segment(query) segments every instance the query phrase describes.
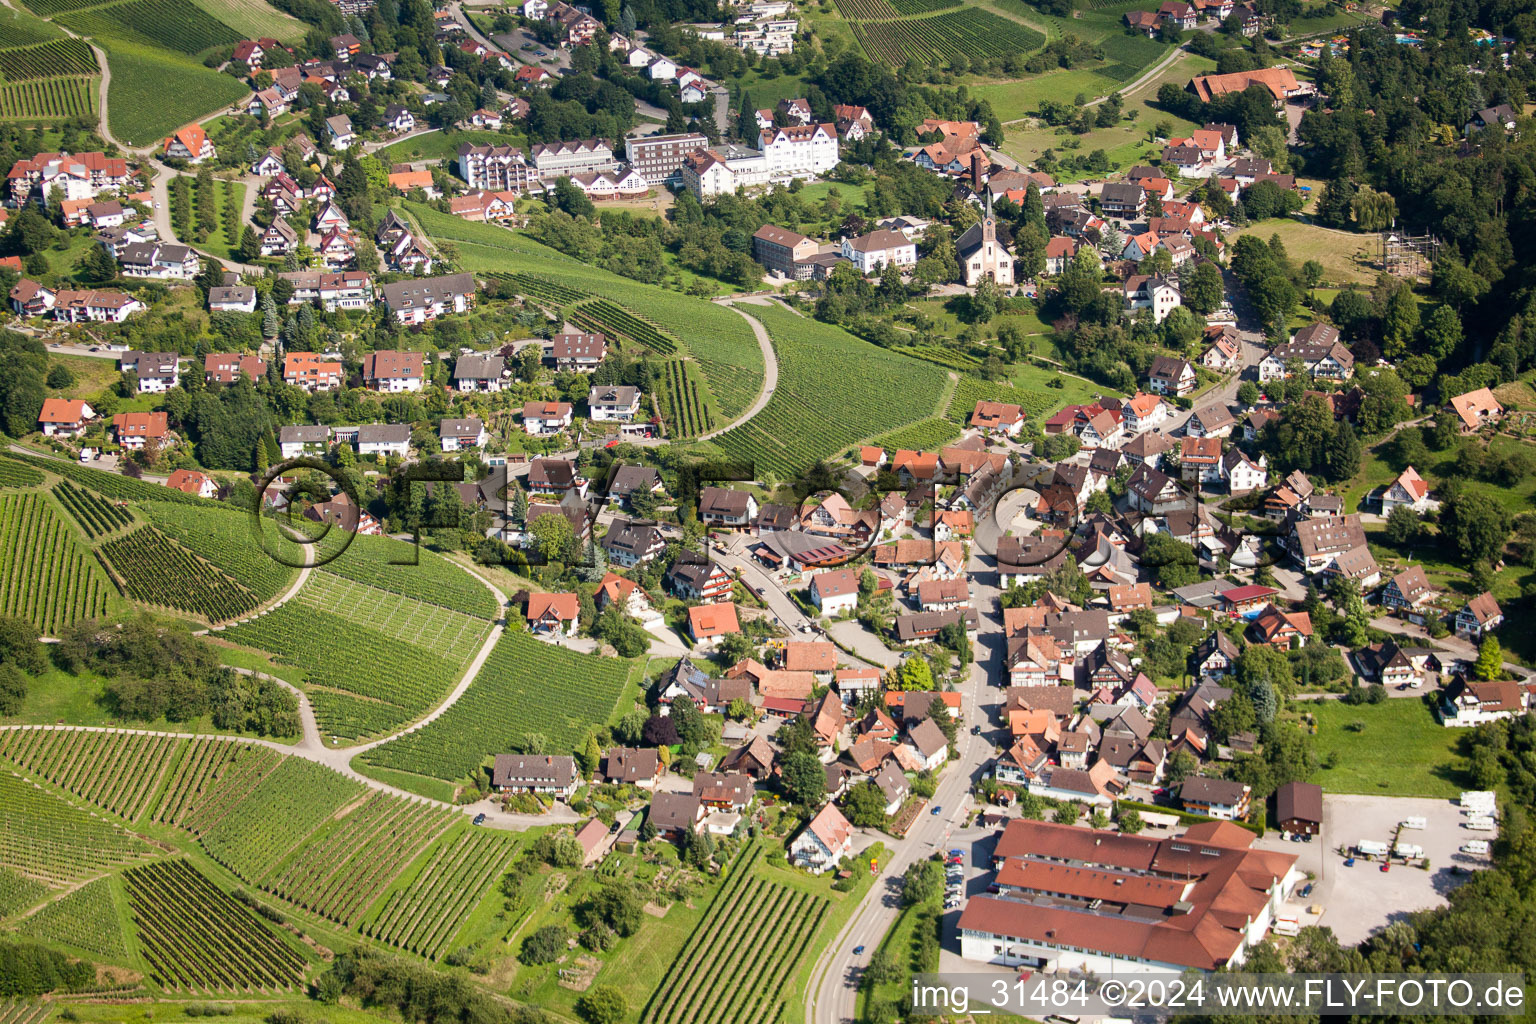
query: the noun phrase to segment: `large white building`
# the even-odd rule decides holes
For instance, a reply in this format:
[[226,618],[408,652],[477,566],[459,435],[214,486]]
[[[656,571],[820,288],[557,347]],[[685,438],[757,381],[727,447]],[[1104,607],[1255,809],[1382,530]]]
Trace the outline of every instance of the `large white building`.
[[1153,839],[1037,821],[1015,820],[1002,832],[994,852],[997,894],[970,899],[958,922],[963,959],[1062,972],[1091,971],[1098,975],[1171,974],[1242,964],[1250,948],[1265,938],[1286,897],[1303,877],[1292,854],[1252,848],[1254,834],[1228,821],[1195,824],[1178,837]]
[[532,172],[521,150],[512,146],[475,145],[464,142],[457,149],[457,162],[459,173],[471,189],[490,191],[513,191],[519,193],[526,192]]
[[759,147],[767,159],[770,174],[777,178],[790,179],[797,177],[808,178],[830,171],[839,163],[839,143],[834,124],[812,124],[780,127],[760,132]]

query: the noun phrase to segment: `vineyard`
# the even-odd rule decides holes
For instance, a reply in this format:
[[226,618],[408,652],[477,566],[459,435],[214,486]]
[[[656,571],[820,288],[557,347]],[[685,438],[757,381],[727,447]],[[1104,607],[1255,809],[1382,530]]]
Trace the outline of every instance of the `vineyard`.
[[975,376],[965,375],[959,380],[946,416],[950,421],[960,425],[967,424],[978,401],[985,400],[1019,405],[1028,416],[1040,417],[1056,406],[1061,404],[1061,399],[1051,394],[1016,388],[1006,381],[991,382]]
[[676,353],[678,346],[676,341],[662,332],[657,326],[606,299],[592,299],[569,310],[572,321],[592,332],[622,336],[660,355],[670,355]]
[[0,9],[0,36],[8,41],[7,45],[20,46],[62,37],[62,33],[56,27],[25,12],[15,5]]
[[78,487],[67,481],[61,481],[52,488],[52,493],[80,525],[88,537],[93,539],[116,531],[135,522],[134,518],[126,509],[104,500],[94,493]]
[[[108,92],[111,132],[124,142],[136,146],[150,145],[184,125],[248,95],[250,87],[242,81],[204,66],[201,62],[144,42],[115,35],[102,35],[93,40],[108,52],[112,75]],[[172,31],[180,27],[172,21]]]
[[36,14],[47,16],[91,6],[101,0],[26,0],[25,6]]
[[893,350],[908,356],[962,372],[972,372],[981,366],[981,360],[971,355],[940,345],[917,345],[900,347]]
[[877,438],[873,443],[889,452],[904,450],[935,451],[959,437],[960,431],[954,424],[942,419],[933,418],[921,421]]
[[971,7],[930,17],[907,20],[871,22],[850,21],[850,26],[863,49],[872,59],[898,67],[913,59],[923,64],[944,64],[955,54],[963,54],[972,60],[994,60],[1007,55],[1034,51],[1044,45],[1045,37],[1041,33],[978,8]]
[[114,903],[110,878],[104,877],[89,883],[49,904],[23,920],[19,929],[21,933],[35,938],[59,942],[102,958],[120,962],[126,960],[129,954]]
[[0,753],[32,774],[128,821],[137,821],[158,791],[161,780],[186,741],[140,733],[41,728],[25,728],[0,732]]
[[99,551],[114,580],[125,595],[135,601],[182,610],[216,622],[237,618],[256,609],[262,603],[255,594],[153,527],[144,526],[120,538],[105,543]]
[[306,962],[249,909],[223,892],[184,860],[174,860],[131,869],[122,878],[138,935],[138,943],[152,978],[166,989],[196,992],[237,992],[291,990],[303,987]]
[[231,812],[199,834],[199,841],[213,858],[248,883],[264,877],[289,851],[344,805],[358,798],[362,791],[361,784],[314,762],[290,756],[264,777]]
[[[248,514],[228,507],[204,507],[148,501],[138,509],[161,531],[250,589],[260,602],[265,603],[287,590],[296,578],[298,570],[269,556],[252,535],[252,521]],[[288,562],[302,562],[302,548],[285,538],[275,529],[267,529],[264,543],[275,550]]]
[[308,910],[346,926],[353,926],[407,864],[457,818],[452,812],[435,806],[374,792],[364,803],[311,837],[297,849],[263,881],[263,887]]
[[172,773],[152,820],[158,823],[174,825],[193,831],[214,826],[269,773],[277,767],[283,756],[270,748],[210,738],[191,740],[187,749]]
[[83,35],[129,36],[170,50],[192,55],[216,46],[239,42],[241,35],[188,0],[126,0],[120,2],[64,14],[56,20]]
[[8,461],[0,460],[0,487],[32,487],[45,482],[42,474],[29,467]]
[[22,463],[60,476],[87,487],[112,500],[143,500],[194,504],[207,507],[215,503],[178,490],[114,473],[90,468],[72,462],[12,452],[0,452],[0,465],[10,462]]
[[758,846],[743,854],[673,964],[641,1017],[642,1024],[679,1021],[708,1021],[723,1024],[770,1024],[781,1017],[783,989],[800,965],[830,904],[823,898],[771,882],[753,872],[762,849]]
[[24,1002],[0,1001],[0,1024],[43,1024],[52,1014],[54,1004],[43,1002],[33,1004]]
[[843,452],[862,438],[888,433],[937,405],[948,378],[939,367],[899,356],[853,337],[842,329],[808,319],[774,304],[751,311],[769,329],[779,361],[779,383],[767,406],[754,417],[715,439],[730,457],[754,462],[759,479],[765,470],[782,480],[791,480],[817,461]]
[[[477,652],[478,642],[462,650],[438,652],[418,647],[295,599],[264,615],[224,629],[222,638],[275,654],[280,662],[305,669],[309,696],[321,731],[353,739],[391,730],[416,718],[440,702],[455,685],[464,664]],[[333,700],[331,691],[342,691],[342,700]]]
[[666,421],[669,436],[675,439],[686,439],[708,432],[714,425],[708,398],[708,385],[703,383],[692,362],[685,360],[673,360],[665,363],[659,400],[662,413]]
[[581,294],[582,299],[596,294],[630,310],[644,310],[645,318],[676,340],[696,359],[708,378],[722,418],[738,415],[752,403],[759,391],[764,371],[761,353],[747,322],[737,313],[713,303],[628,279],[596,266],[585,265],[522,234],[494,225],[467,222],[422,204],[407,204],[407,209],[431,237],[456,243],[465,269],[491,277],[504,276],[535,289],[557,267],[559,286]]
[[18,83],[0,83],[0,121],[32,121],[69,119],[94,116],[97,104],[97,79],[93,77],[64,77],[39,79]]
[[0,49],[0,79],[11,82],[71,75],[88,76],[98,74],[99,70],[93,53],[86,42],[76,39],[59,39],[38,45]]
[[450,656],[454,652],[476,652],[491,626],[484,620],[357,583],[329,573],[315,572],[294,599],[317,610],[329,612],[355,622],[368,622],[368,627],[410,644]]
[[889,21],[904,16],[919,15],[960,6],[960,0],[836,0],[836,6],[839,14],[846,19],[857,21]]
[[49,895],[50,890],[40,883],[9,869],[0,867],[0,918],[4,918],[36,905]]
[[0,494],[0,614],[26,618],[46,634],[54,634],[75,622],[104,614],[108,606],[109,586],[74,540],[73,533],[40,493],[32,492],[19,494]]
[[366,585],[485,619],[497,619],[500,609],[498,596],[476,576],[444,558],[410,543],[387,538],[358,535],[340,556],[324,564],[322,569]]
[[442,956],[458,926],[502,872],[518,842],[517,836],[506,832],[475,829],[464,826],[442,838],[411,883],[393,893],[375,920],[364,928],[367,935],[435,961]]
[[509,742],[525,734],[542,734],[548,753],[564,753],[577,750],[591,730],[602,725],[612,716],[631,667],[631,662],[582,654],[546,644],[522,632],[506,631],[462,697],[432,723],[359,755],[364,763],[450,781],[458,780],[473,772],[487,755],[507,751]]
[[119,827],[59,799],[34,784],[7,773],[0,773],[0,865],[52,886],[64,887],[112,867],[137,861],[153,853],[147,844]]
[[559,305],[570,305],[592,297],[590,293],[568,287],[535,275],[520,273],[490,274],[489,276],[495,279],[504,281],[516,289],[519,294],[537,301]]

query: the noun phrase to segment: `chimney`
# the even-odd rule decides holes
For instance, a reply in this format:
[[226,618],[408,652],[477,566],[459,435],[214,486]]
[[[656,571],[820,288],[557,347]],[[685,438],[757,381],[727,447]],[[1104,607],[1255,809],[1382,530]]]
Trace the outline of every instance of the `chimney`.
[[979,148],[972,153],[971,162],[971,173],[973,189],[979,194],[983,186],[985,172],[987,168],[987,163],[982,150]]

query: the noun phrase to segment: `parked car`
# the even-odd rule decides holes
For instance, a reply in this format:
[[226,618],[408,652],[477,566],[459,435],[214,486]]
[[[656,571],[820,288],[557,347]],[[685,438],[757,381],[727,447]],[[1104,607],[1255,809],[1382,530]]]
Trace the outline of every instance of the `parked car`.
[[1309,882],[1303,886],[1299,892],[1299,896],[1302,898],[1306,898],[1310,896],[1313,890],[1313,885]]
[[487,816],[483,813],[479,813],[473,820],[473,825],[482,825],[485,823]]
[[1347,857],[1343,863],[1345,867],[1353,867],[1355,863],[1355,858],[1351,857]]

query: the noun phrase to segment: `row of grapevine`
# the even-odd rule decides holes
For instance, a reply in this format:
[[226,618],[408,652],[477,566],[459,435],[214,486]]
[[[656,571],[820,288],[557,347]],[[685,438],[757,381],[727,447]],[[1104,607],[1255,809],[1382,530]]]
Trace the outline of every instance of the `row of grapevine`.
[[451,781],[465,777],[479,766],[485,756],[506,751],[511,740],[536,732],[544,737],[550,754],[576,751],[590,731],[605,724],[614,713],[632,663],[627,661],[583,654],[541,642],[522,631],[506,631],[461,698],[431,723],[359,755],[365,763]]
[[57,798],[36,785],[6,772],[0,772],[0,864],[46,884],[62,887],[118,865],[132,863],[153,853],[148,845],[120,827]]
[[124,508],[106,501],[91,491],[78,487],[66,480],[62,480],[53,487],[52,492],[59,502],[78,522],[88,537],[94,538],[114,532],[135,522],[131,513]]
[[168,783],[154,818],[158,822],[180,826],[194,832],[213,826],[234,808],[266,775],[277,767],[284,756],[268,747],[213,739],[193,740]]
[[291,991],[303,986],[306,961],[247,907],[232,899],[184,860],[163,861],[127,871],[122,878],[138,934],[138,943],[153,980],[170,990],[197,992]]
[[286,591],[297,577],[298,569],[269,555],[264,545],[276,542],[275,550],[287,563],[303,562],[301,547],[283,539],[281,534],[267,522],[262,544],[254,537],[252,520],[248,512],[230,507],[202,506],[157,502],[144,502],[136,509],[159,530],[245,586],[264,604]]
[[138,819],[158,791],[161,780],[185,741],[175,738],[138,733],[41,728],[0,731],[0,753],[37,776],[131,822]]
[[662,378],[661,408],[668,425],[669,435],[676,439],[686,439],[708,432],[713,426],[708,400],[700,392],[700,379],[692,361],[674,360],[667,363]]
[[451,833],[442,839],[412,883],[394,893],[374,921],[364,929],[372,937],[430,959],[440,958],[465,915],[473,908],[505,868],[518,841],[513,833],[461,827],[457,834]]
[[0,1024],[44,1024],[51,1014],[55,1004],[45,1002],[31,1003],[12,1001],[0,1001]]
[[89,45],[83,40],[66,38],[35,45],[0,49],[0,78],[11,82],[71,75],[93,75],[100,72],[95,57]]
[[361,805],[306,840],[263,883],[264,888],[319,915],[348,926],[354,924],[397,875],[430,842],[458,818],[452,811],[433,805],[375,792]]
[[[257,618],[225,628],[220,634],[224,639],[274,654],[280,663],[304,668],[310,697],[321,729],[341,736],[359,737],[390,729],[414,719],[442,701],[459,679],[463,666],[474,654],[479,641],[458,651],[433,652],[295,599]],[[372,701],[370,721],[355,721],[328,705],[331,690]]]
[[314,573],[295,598],[298,603],[359,623],[366,623],[368,628],[407,643],[442,655],[448,659],[461,661],[476,652],[492,626],[486,620],[355,582],[334,574],[321,571]]
[[827,909],[827,900],[753,875],[750,866],[742,866],[714,902],[667,974],[668,983],[656,993],[641,1020],[701,1024],[765,1024],[778,1019],[783,988],[800,964]]
[[218,506],[216,502],[161,485],[82,465],[76,462],[4,450],[0,455],[0,462],[10,461],[31,466],[68,479],[89,488],[110,499],[121,500],[144,500]]
[[373,587],[485,619],[497,619],[501,610],[499,597],[476,576],[441,556],[412,543],[391,538],[358,535],[342,554],[323,565],[324,570]]
[[30,467],[6,460],[0,460],[0,487],[10,487],[23,488],[36,486],[44,482],[43,475]]
[[722,434],[715,442],[731,457],[754,463],[759,479],[766,470],[781,480],[792,480],[818,460],[833,458],[861,439],[887,433],[936,408],[947,383],[947,374],[940,368],[896,354],[856,338],[840,328],[802,317],[778,305],[752,308],[751,316],[760,319],[770,333],[779,362],[778,384],[767,405],[751,419]]
[[199,834],[199,841],[212,858],[249,883],[261,878],[294,847],[342,807],[361,796],[363,787],[357,782],[312,761],[288,756],[256,785],[235,809]]
[[241,35],[189,0],[127,0],[64,15],[56,20],[83,35],[124,36],[141,39],[170,50],[192,55],[216,46],[238,42]]
[[946,415],[949,420],[960,425],[968,423],[978,401],[985,400],[1019,405],[1024,413],[1030,416],[1043,416],[1062,403],[1060,399],[1039,391],[1018,388],[1006,381],[987,381],[979,377],[964,374],[957,384]]
[[487,275],[493,278],[507,282],[521,294],[527,297],[561,305],[576,303],[590,297],[591,293],[569,287],[536,275],[521,273]]
[[954,424],[942,419],[932,418],[911,425],[878,437],[873,443],[889,452],[904,450],[935,451],[959,437],[960,431]]
[[850,23],[856,37],[871,58],[896,67],[914,59],[924,64],[947,62],[954,54],[963,54],[971,60],[990,60],[1037,50],[1045,41],[1045,36],[1039,32],[976,7],[969,7],[931,17],[894,21]]
[[88,557],[74,541],[73,534],[40,493],[28,492],[17,494],[0,494],[0,614],[26,618],[46,634],[55,634],[77,621],[104,615],[108,605],[109,588]]
[[97,107],[98,77],[45,77],[26,81],[0,84],[0,121],[45,121],[71,119],[94,116]]
[[50,891],[47,886],[8,868],[0,867],[0,918],[4,918],[36,905],[49,895]]
[[153,527],[144,526],[126,535],[103,544],[99,552],[119,588],[134,601],[182,610],[216,622],[235,618],[255,610],[262,603],[251,590],[226,575]]
[[128,959],[128,951],[114,901],[111,877],[103,877],[74,890],[25,918],[19,928],[22,934],[41,939],[60,942],[98,957],[120,962]]
[[960,371],[973,371],[981,365],[981,360],[971,355],[940,345],[916,345],[899,347],[892,350],[908,356]]
[[569,310],[571,317],[577,324],[595,332],[625,337],[661,355],[675,354],[678,347],[676,340],[665,334],[654,324],[611,301],[604,299],[591,299]]

